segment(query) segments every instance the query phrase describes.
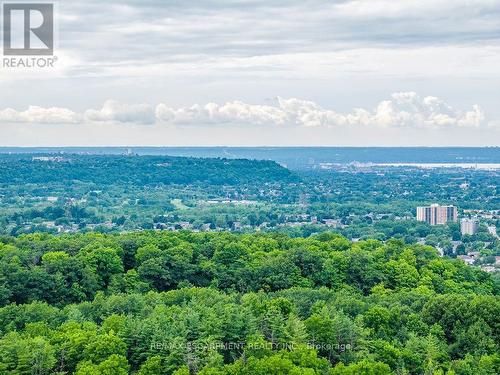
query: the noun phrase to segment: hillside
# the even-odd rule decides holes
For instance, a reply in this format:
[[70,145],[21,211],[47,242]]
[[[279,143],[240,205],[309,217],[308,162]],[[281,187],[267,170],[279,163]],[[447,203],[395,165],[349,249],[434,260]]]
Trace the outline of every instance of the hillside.
[[211,159],[153,156],[109,156],[58,154],[26,155],[0,155],[0,183],[11,183],[15,182],[30,183],[60,183],[65,184],[75,181],[89,182],[97,184],[116,184],[120,183],[137,185],[182,184],[232,185],[265,183],[288,182],[294,181],[298,178],[285,168],[272,161],[261,161],[238,159]]

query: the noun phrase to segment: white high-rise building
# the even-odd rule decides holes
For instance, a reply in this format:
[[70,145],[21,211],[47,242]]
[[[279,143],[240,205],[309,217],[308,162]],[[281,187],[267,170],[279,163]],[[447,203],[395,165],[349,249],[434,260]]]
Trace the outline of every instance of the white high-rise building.
[[417,220],[419,221],[426,222],[431,225],[441,225],[451,221],[452,222],[456,222],[458,219],[458,209],[454,206],[441,206],[437,204],[433,204],[429,206],[417,207]]
[[479,228],[479,220],[475,219],[473,219],[463,218],[460,223],[461,233],[463,235],[472,235],[476,234]]

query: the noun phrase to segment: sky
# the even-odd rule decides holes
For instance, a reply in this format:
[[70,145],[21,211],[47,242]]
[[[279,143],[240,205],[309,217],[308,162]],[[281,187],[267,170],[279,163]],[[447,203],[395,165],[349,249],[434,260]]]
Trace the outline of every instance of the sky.
[[408,146],[500,146],[500,0],[341,0],[331,1],[305,0],[133,1],[61,0],[56,3],[56,62],[53,68],[9,68],[0,66],[0,146]]

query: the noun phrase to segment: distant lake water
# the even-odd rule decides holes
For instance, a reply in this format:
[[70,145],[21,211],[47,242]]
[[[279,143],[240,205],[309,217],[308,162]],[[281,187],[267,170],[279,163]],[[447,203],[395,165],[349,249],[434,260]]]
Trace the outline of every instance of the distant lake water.
[[376,166],[397,167],[411,167],[427,169],[438,168],[460,168],[469,169],[492,170],[500,170],[500,163],[438,163],[373,163],[372,165]]

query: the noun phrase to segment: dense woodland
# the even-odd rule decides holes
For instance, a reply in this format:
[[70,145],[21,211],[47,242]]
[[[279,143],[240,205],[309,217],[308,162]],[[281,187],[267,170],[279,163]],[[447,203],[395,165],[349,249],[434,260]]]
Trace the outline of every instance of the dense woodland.
[[254,161],[242,159],[205,159],[170,157],[163,156],[159,157],[150,156],[136,157],[81,155],[16,155],[1,155],[0,162],[0,183],[12,183],[21,182],[25,184],[49,183],[55,182],[67,184],[75,181],[90,182],[97,184],[126,184],[139,185],[178,184],[233,185],[247,183],[271,183],[277,181],[293,181],[297,178],[288,170],[271,161]]
[[341,236],[325,233],[307,238],[291,238],[282,234],[176,233],[145,231],[121,235],[81,234],[57,236],[38,234],[1,238],[0,250],[0,374],[128,374],[445,374],[497,374],[500,370],[500,315],[499,280],[458,260],[440,258],[434,247],[406,244],[400,240],[351,242]]

